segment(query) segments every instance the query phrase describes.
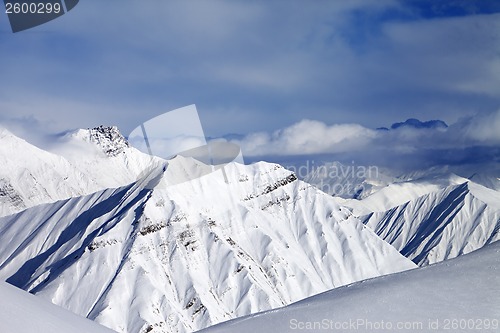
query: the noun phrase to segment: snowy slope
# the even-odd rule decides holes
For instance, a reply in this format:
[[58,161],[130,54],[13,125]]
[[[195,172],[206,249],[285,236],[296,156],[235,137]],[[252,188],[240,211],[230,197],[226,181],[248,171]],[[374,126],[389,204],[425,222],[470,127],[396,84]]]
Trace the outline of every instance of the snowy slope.
[[333,290],[301,301],[283,308],[253,315],[217,325],[202,331],[207,333],[240,332],[238,333],[255,332],[267,333],[301,331],[316,332],[332,331],[381,332],[393,331],[402,332],[498,332],[500,328],[500,253],[500,241],[469,254],[435,265],[360,282]]
[[0,184],[0,216],[4,216],[44,202],[50,202],[69,197],[78,196],[98,190],[99,186],[95,181],[81,172],[62,157],[42,150],[13,135],[5,129],[0,128]]
[[113,333],[113,331],[75,314],[38,297],[32,295],[0,280],[0,332],[5,333],[31,333],[35,332],[50,333]]
[[28,209],[18,214],[0,219],[0,278],[120,332],[189,332],[239,316],[282,306],[314,294],[355,281],[417,267],[367,228],[346,209],[339,206],[330,196],[299,180],[290,172],[277,165],[264,163],[247,166],[232,163],[225,167],[227,183],[220,170],[200,178],[175,185],[177,178],[196,173],[202,165],[187,158],[175,157],[165,170],[159,168],[135,184]]
[[448,186],[440,190],[423,195],[395,206],[385,211],[376,211],[359,218],[382,238],[391,244],[403,254],[419,265],[427,265],[464,254],[480,248],[485,245],[500,239],[500,193],[472,182],[465,182],[461,184]]
[[64,157],[73,165],[84,174],[93,179],[103,189],[120,187],[135,182],[142,173],[152,165],[150,164],[158,165],[164,162],[162,159],[145,154],[130,146],[129,144],[116,127],[110,127],[100,126],[90,129],[81,129],[68,133],[62,137],[60,137],[51,149],[51,151]]
[[94,129],[80,130],[69,133],[57,141],[50,152],[40,149],[7,131],[0,128],[0,163],[2,167],[0,171],[0,216],[6,216],[36,205],[92,193],[106,188],[123,186],[136,181],[143,171],[151,164],[159,163],[160,159],[151,157],[129,146],[115,127],[99,127]]
[[484,173],[476,173],[472,175],[469,179],[476,183],[497,191],[500,191],[500,171],[496,170],[498,171],[495,174],[491,173],[490,174]]

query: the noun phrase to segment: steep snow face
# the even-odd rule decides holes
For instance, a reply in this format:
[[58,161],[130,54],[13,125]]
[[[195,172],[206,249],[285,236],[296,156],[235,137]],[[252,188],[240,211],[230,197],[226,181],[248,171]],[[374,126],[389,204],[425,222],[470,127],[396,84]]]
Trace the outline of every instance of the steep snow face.
[[208,333],[238,332],[242,333],[265,332],[326,331],[386,332],[391,331],[426,332],[469,332],[484,331],[497,332],[500,328],[500,274],[500,241],[461,257],[438,264],[357,283],[311,297],[283,308],[237,319],[214,326],[202,331]]
[[355,281],[417,267],[376,235],[326,194],[297,179],[295,175],[277,165],[264,163],[247,166],[231,163],[224,168],[197,179],[180,183],[176,181],[179,175],[194,173],[200,164],[178,156],[165,169],[158,169],[132,185],[28,209],[18,214],[0,219],[0,278],[120,332],[189,332],[240,316],[285,305],[311,295]]
[[98,184],[91,178],[84,174],[72,165],[64,158],[42,150],[13,135],[5,129],[0,129],[0,182],[0,216],[8,215],[38,204],[90,193],[99,189]]
[[76,333],[112,333],[115,332],[90,320],[86,319],[71,312],[55,305],[46,300],[34,296],[7,283],[0,281],[0,331],[6,333],[31,333],[36,332],[65,333],[69,332]]
[[500,193],[471,182],[466,182],[458,185],[451,185],[441,190],[429,193],[391,208],[385,211],[376,211],[360,218],[365,224],[371,228],[382,238],[391,244],[403,254],[419,265],[427,265],[467,253],[500,239]]
[[115,127],[100,127],[90,130],[81,130],[68,134],[53,146],[52,153],[42,150],[15,136],[4,129],[0,129],[0,164],[2,168],[0,172],[0,216],[6,216],[36,205],[88,194],[108,188],[115,188],[135,182],[149,166],[162,164],[164,160],[144,154],[129,146],[127,142]]

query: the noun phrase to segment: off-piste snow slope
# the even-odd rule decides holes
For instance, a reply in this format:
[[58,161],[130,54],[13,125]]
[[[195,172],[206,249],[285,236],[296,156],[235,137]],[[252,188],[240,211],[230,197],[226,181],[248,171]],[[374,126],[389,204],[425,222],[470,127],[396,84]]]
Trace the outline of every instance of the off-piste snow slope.
[[44,151],[15,136],[6,130],[0,128],[0,216],[8,215],[38,204],[81,195],[98,190],[99,187],[95,181],[77,169],[63,157]]
[[431,264],[467,253],[500,239],[500,192],[490,189],[464,178],[451,174],[429,177],[424,177],[390,185],[383,189],[360,201],[350,200],[342,202],[353,209],[354,215],[359,216],[362,221],[382,238],[398,249],[401,253],[421,266]]
[[43,150],[31,144],[0,127],[0,205],[0,216],[6,216],[43,203],[47,203],[88,194],[108,188],[115,188],[129,184],[137,180],[141,173],[149,164],[157,162],[161,160],[142,153],[134,148],[129,146],[127,142],[115,127],[100,127],[92,129],[83,129],[71,132],[55,137],[51,148],[51,152]]
[[262,333],[289,332],[303,331],[308,332],[498,332],[500,328],[500,254],[500,242],[496,242],[481,249],[460,257],[436,264],[348,285],[303,300],[285,307],[240,318],[213,326],[201,332],[208,333],[223,333],[227,332],[252,333],[257,331]]
[[30,294],[0,280],[0,332],[5,333],[69,333],[113,333],[113,331],[92,321],[77,315],[56,305],[52,304],[48,301]]
[[191,332],[225,320],[285,305],[315,294],[359,280],[410,269],[416,266],[354,217],[349,210],[338,205],[332,197],[297,179],[295,175],[276,164],[260,163],[248,166],[232,163],[225,167],[227,183],[220,170],[202,177],[172,186],[180,179],[188,179],[208,167],[192,159],[176,156],[164,168],[155,168],[142,179],[125,187],[100,191],[89,195],[37,206],[0,219],[0,278],[119,332]]

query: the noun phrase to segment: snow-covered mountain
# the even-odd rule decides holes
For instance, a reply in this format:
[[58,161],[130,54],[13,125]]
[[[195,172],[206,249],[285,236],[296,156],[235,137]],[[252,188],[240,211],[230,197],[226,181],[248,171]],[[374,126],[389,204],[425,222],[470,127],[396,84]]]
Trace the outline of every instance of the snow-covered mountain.
[[500,328],[500,274],[500,241],[472,253],[444,262],[426,267],[360,282],[323,293],[282,308],[237,319],[214,326],[200,332],[213,333],[223,333],[227,332],[252,333],[257,331],[264,333],[305,331],[312,332],[336,331],[343,332],[403,332],[497,332]]
[[58,200],[89,194],[106,188],[123,186],[136,181],[141,172],[151,163],[157,163],[159,159],[142,153],[128,145],[116,128],[97,127],[99,128],[71,132],[58,139],[53,146],[50,152],[38,148],[4,129],[0,128],[0,188],[0,216],[5,216],[42,203],[54,202]]
[[53,304],[48,301],[30,294],[0,280],[0,332],[5,333],[31,333],[36,332],[49,333],[113,333],[113,331],[90,320],[84,318]]
[[364,223],[371,228],[381,237],[397,248],[404,255],[419,265],[426,265],[438,262],[470,252],[500,239],[500,193],[471,182],[466,182],[461,184],[449,186],[442,190],[424,195],[383,212],[374,212],[361,218]]
[[143,153],[131,146],[116,127],[111,127],[100,126],[90,129],[82,129],[70,132],[59,138],[57,142],[52,146],[51,151],[65,158],[80,171],[94,180],[99,185],[99,189],[115,188],[129,184],[136,181],[142,174],[146,170],[153,165],[158,165],[163,164],[164,160]]
[[471,177],[470,175],[469,179],[476,183],[497,191],[500,191],[500,170],[497,170],[497,171],[496,175],[492,174],[484,173],[474,173]]
[[351,208],[354,215],[359,217],[364,223],[403,254],[419,265],[427,265],[464,254],[480,248],[485,245],[500,239],[500,193],[453,174],[438,173],[426,175],[419,173],[406,177],[406,181],[392,184],[362,200],[349,200],[335,199],[340,203]]
[[40,149],[15,136],[6,130],[0,128],[0,184],[0,216],[8,215],[38,204],[81,195],[98,190],[99,186],[93,179],[81,172],[64,158]]
[[395,181],[366,197],[361,200],[354,200],[350,199],[336,198],[336,201],[343,205],[350,207],[354,215],[359,216],[366,215],[375,212],[382,212],[416,199],[427,194],[442,190],[449,186],[460,185],[469,180],[451,173],[431,173],[427,174],[419,171],[398,177]]
[[312,295],[356,281],[417,267],[354,217],[349,210],[338,205],[332,197],[301,181],[292,173],[275,164],[259,163],[249,166],[232,163],[225,167],[226,178],[220,170],[190,181],[177,184],[176,179],[186,174],[195,174],[201,166],[199,162],[178,156],[138,181],[125,187],[100,191],[93,194],[42,205],[0,219],[0,277],[15,285],[120,332],[188,332],[243,315],[282,306]]
[[361,167],[331,164],[323,171],[308,176],[311,183],[329,181],[340,186],[357,185],[362,189],[352,196],[363,200],[334,197],[297,178],[295,174],[278,165],[261,162],[249,166],[233,163],[218,169],[191,158],[179,156],[167,161],[144,154],[131,147],[115,127],[101,127],[74,131],[59,137],[47,153],[4,130],[0,131],[0,161],[6,166],[0,172],[0,214],[9,216],[0,217],[0,278],[119,332],[191,332],[229,319],[283,306],[316,294],[357,281],[414,268],[461,255],[498,240],[500,225],[500,193],[443,170],[432,170],[393,177]]

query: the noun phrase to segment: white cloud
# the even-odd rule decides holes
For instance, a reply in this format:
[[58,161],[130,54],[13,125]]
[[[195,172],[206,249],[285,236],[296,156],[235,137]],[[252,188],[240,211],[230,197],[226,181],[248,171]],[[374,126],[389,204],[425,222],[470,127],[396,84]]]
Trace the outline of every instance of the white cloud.
[[357,124],[335,124],[329,125],[319,121],[311,120],[303,120],[285,128],[277,130],[271,133],[261,132],[249,134],[240,141],[233,141],[241,145],[244,156],[284,156],[330,154],[342,154],[346,153],[352,156],[371,156],[378,155],[377,158],[390,160],[394,157],[394,163],[398,163],[397,159],[409,157],[420,158],[434,158],[428,154],[438,155],[456,150],[473,149],[478,145],[484,149],[497,149],[500,142],[500,111],[464,118],[447,128],[416,128],[405,126],[386,131],[381,131],[367,128]]
[[336,124],[329,126],[319,121],[309,120],[303,120],[291,126],[277,131],[270,135],[265,133],[257,133],[251,134],[246,137],[239,143],[242,148],[243,154],[248,156],[265,155],[294,155],[307,154],[334,153],[352,150],[362,147],[373,139],[377,133],[373,130],[369,129],[357,124]]

